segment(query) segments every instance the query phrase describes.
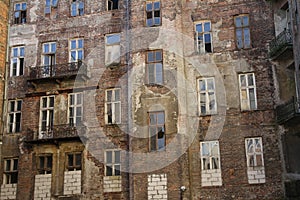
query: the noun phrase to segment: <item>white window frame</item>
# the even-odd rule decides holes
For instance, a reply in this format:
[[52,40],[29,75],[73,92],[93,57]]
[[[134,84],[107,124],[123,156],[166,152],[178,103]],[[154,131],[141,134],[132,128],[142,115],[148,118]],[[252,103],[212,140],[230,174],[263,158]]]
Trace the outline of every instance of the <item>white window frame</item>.
[[[21,128],[22,114],[21,109],[22,111],[22,100],[12,100],[8,101],[8,116],[7,121],[8,133],[14,133],[21,132]],[[20,121],[18,125],[17,123],[17,117],[18,113],[20,116]],[[12,107],[13,105],[13,109],[12,111]],[[11,122],[11,118],[12,116],[12,120]],[[14,105],[11,104],[13,103]],[[20,106],[19,104],[20,102]]]
[[[201,116],[205,115],[209,115],[216,114],[217,112],[217,105],[216,92],[215,81],[214,77],[205,77],[197,79],[198,95],[198,107],[199,113]],[[214,105],[211,110],[210,105],[210,97],[212,96],[214,100]],[[213,85],[213,88],[208,88],[208,81],[212,81]],[[205,103],[201,102],[201,96],[202,96],[205,95]],[[204,105],[205,107],[205,111],[207,112],[202,112],[200,108]],[[201,86],[200,82],[204,82],[205,86],[205,88],[201,88]],[[214,93],[211,95],[209,94]]]
[[[238,49],[246,49],[251,47],[251,41],[250,24],[250,18],[248,14],[242,14],[234,17],[235,33],[236,41],[236,45]],[[237,19],[241,18],[241,24],[239,27],[237,24]],[[244,19],[246,16],[248,23],[245,24],[244,21],[245,21]],[[240,30],[241,36],[239,37],[238,33]]]
[[[84,6],[85,8],[84,4],[85,4],[84,0],[71,0],[71,5],[70,9],[71,13],[71,16],[75,17],[76,16],[83,16],[84,14]],[[75,9],[76,13],[73,13],[73,6]]]
[[[160,1],[147,1],[145,7],[146,18],[146,22],[145,23],[147,27],[160,26],[162,23],[161,3]],[[155,13],[158,12],[159,12],[159,17],[155,17]],[[151,18],[148,18],[148,13],[151,14]],[[160,21],[157,23],[156,19]],[[151,9],[150,7],[151,4]],[[158,5],[158,9],[157,7]]]
[[[42,44],[42,67],[43,65],[42,71],[42,75],[45,77],[53,76],[55,71],[54,70],[54,66],[56,63],[56,54],[57,46],[56,42],[47,42]],[[48,50],[46,50],[46,46],[48,46]]]
[[[19,76],[24,75],[25,57],[25,46],[18,46],[16,47],[12,47],[11,56],[11,62],[10,73],[10,77],[17,76]],[[16,65],[13,64],[16,63]],[[15,73],[14,71],[15,68]]]
[[[163,57],[163,50],[152,50],[146,52],[146,78],[147,84],[163,84],[164,82],[164,76]],[[153,77],[151,77],[150,68],[151,67],[153,67],[152,72],[153,70]],[[157,58],[157,53],[161,54],[160,55],[160,58]],[[151,56],[150,56],[152,53],[153,60],[150,59]],[[152,79],[154,80],[151,80]]]
[[[119,33],[115,33],[113,34],[109,34],[105,36],[105,65],[108,66],[121,63],[120,62],[121,50],[121,34]],[[116,38],[111,40],[109,38]]]
[[58,0],[45,0],[45,8],[44,13],[46,14],[50,14],[52,9],[53,8],[57,8]]
[[[264,167],[264,163],[263,148],[262,137],[255,137],[251,138],[246,138],[245,141],[246,158],[247,162],[247,167],[253,168],[258,167]],[[249,146],[250,144],[253,149],[253,152],[249,151],[250,146]],[[258,164],[258,157],[262,158],[261,159],[260,161],[261,165]],[[258,141],[259,143],[256,142]],[[257,145],[259,144],[260,146]],[[251,141],[251,145],[250,143]]]
[[[105,92],[105,123],[108,124],[120,124],[121,122],[121,89],[119,88],[114,88],[112,89],[107,89]],[[109,105],[111,105],[111,123],[109,120],[109,113],[108,107],[109,109]],[[118,91],[119,95],[119,99],[116,99],[116,91]],[[111,91],[111,100],[108,99],[108,93],[110,93]],[[118,110],[119,108],[119,117],[117,117],[116,112],[118,112],[117,108]]]
[[[201,166],[201,170],[204,171],[208,171],[212,170],[221,169],[220,154],[220,150],[219,141],[215,140],[216,141],[206,141],[200,142],[200,148]],[[216,144],[217,146],[217,152],[212,152],[213,148]],[[208,147],[208,149],[205,149],[209,152],[205,152],[204,148],[203,147],[204,145]],[[207,162],[204,162],[204,158]],[[205,164],[207,163],[207,165]],[[217,162],[214,162],[215,161]]]
[[[105,176],[121,176],[121,150],[117,149],[110,149],[105,151]],[[112,154],[112,161],[110,162],[109,163],[107,159],[108,155],[107,157],[108,152],[111,152]],[[110,167],[112,170],[112,175],[108,175],[107,172],[108,174],[107,169],[107,167]],[[116,162],[116,152],[119,152],[119,162]],[[117,167],[118,165],[120,174],[116,174],[116,170],[119,170],[115,168]]]
[[[212,53],[213,51],[213,46],[212,39],[213,41],[212,32],[211,21],[200,21],[196,23],[195,24],[195,35],[197,51],[199,53]],[[210,50],[208,49],[206,49],[206,44],[210,44]],[[206,30],[206,24],[209,24],[209,31]],[[208,36],[210,41],[206,41],[208,40],[206,36]],[[200,31],[198,27],[201,27],[201,29]]]
[[[77,93],[72,93],[68,94],[68,113],[69,125],[71,126],[75,126],[79,124],[81,124],[83,116],[83,93],[81,92]],[[73,116],[71,116],[71,109],[73,109]],[[72,98],[74,102],[73,103],[71,102]],[[78,113],[78,108],[80,111],[80,113]],[[80,118],[80,121],[78,121],[78,118]]]
[[[84,58],[84,39],[82,38],[74,38],[76,39],[71,39],[69,43],[69,62],[78,62],[83,60]],[[75,56],[73,59],[72,53],[76,54],[75,55]],[[73,47],[72,43],[75,43],[75,47]],[[79,58],[80,53],[81,51],[81,58]]]
[[[54,114],[55,100],[55,96],[53,95],[49,96],[44,96],[40,98],[40,125],[39,132],[42,134],[49,134],[45,136],[47,137],[51,137],[52,136],[52,132],[54,123]],[[45,110],[46,114],[45,127],[43,127],[43,113]],[[43,107],[43,99],[46,99],[46,107]],[[53,106],[50,105],[51,101],[51,98],[53,98]],[[44,129],[46,130],[43,130]]]
[[[119,8],[119,1],[121,0],[107,0],[107,9],[108,11],[113,10],[118,10]],[[116,6],[115,8],[115,4],[117,4]],[[111,6],[109,6],[110,3]]]
[[[239,74],[239,80],[240,94],[240,98],[241,110],[256,110],[257,108],[257,100],[256,87],[255,74],[253,73],[241,73],[243,74]],[[253,91],[254,99],[251,101],[254,101],[254,107],[251,103],[250,94],[253,89]],[[249,76],[252,76],[253,78],[253,85],[249,85]],[[242,76],[245,76],[245,84],[243,83],[242,82]],[[243,91],[246,96],[245,100],[243,96],[243,95]]]
[[[19,161],[18,158],[6,158],[4,159],[3,180],[3,184],[14,184],[18,182],[18,165]],[[12,174],[14,174],[16,176],[17,180],[16,182],[12,182]],[[7,164],[9,160],[10,164],[9,168],[7,165]],[[16,170],[15,167],[15,162],[17,162],[16,166]]]
[[[14,24],[21,24],[26,23],[27,19],[27,3],[25,2],[19,2],[21,3],[16,3],[14,6]],[[16,8],[19,7],[20,9]]]
[[[149,132],[149,151],[160,151],[165,150],[166,146],[166,138],[165,119],[165,112],[163,111],[153,111],[155,112],[149,112],[148,115],[149,122],[148,120]],[[159,122],[159,115],[163,114],[162,122]],[[151,121],[151,115],[154,116],[153,123]],[[159,135],[159,133],[163,134],[161,135]],[[161,130],[162,132],[158,132]],[[163,143],[161,142],[162,140],[163,142]],[[154,144],[155,142],[155,146]]]

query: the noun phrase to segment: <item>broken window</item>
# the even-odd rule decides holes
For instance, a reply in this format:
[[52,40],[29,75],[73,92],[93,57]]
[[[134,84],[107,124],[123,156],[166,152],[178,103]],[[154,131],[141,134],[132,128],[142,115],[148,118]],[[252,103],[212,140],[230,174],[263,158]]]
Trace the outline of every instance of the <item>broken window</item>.
[[8,159],[4,159],[4,175],[3,184],[14,184],[18,182],[18,159],[16,158],[12,158]]
[[44,97],[41,97],[40,110],[40,127],[41,139],[46,138],[52,137],[53,124],[54,114],[54,96],[48,96]]
[[117,124],[121,123],[121,110],[120,89],[108,89],[110,90],[106,90],[105,103],[105,120],[106,124]]
[[205,142],[200,142],[201,156],[201,169],[203,170],[207,170],[220,169],[220,157],[219,146],[219,142],[217,141],[207,141]]
[[119,5],[118,6],[119,0],[107,0],[107,10],[114,10],[118,9]]
[[162,51],[160,50],[156,50],[154,51],[148,51],[147,53],[146,64],[147,70],[146,68],[147,76],[147,83],[150,84],[163,84],[163,66]]
[[14,24],[19,24],[26,23],[26,14],[27,4],[25,3],[17,3],[16,5],[15,3],[14,12]]
[[83,97],[82,93],[71,93],[73,94],[69,94],[69,115],[68,113],[69,119],[69,125],[71,126],[75,126],[79,124],[81,124],[82,120],[83,102]]
[[121,50],[120,41],[120,35],[121,34],[118,33],[114,34],[106,35],[105,55],[105,65],[107,66],[117,64],[121,63],[120,62],[120,48]]
[[121,174],[120,169],[121,171],[121,154],[120,150],[109,150],[105,152],[105,166],[106,164],[105,172],[105,176],[120,176]]
[[215,82],[213,77],[209,77],[211,78],[202,78],[198,80],[198,102],[199,107],[200,115],[205,115],[216,114],[217,110],[216,96],[215,93]]
[[150,151],[164,150],[165,148],[166,141],[165,134],[165,117],[164,112],[150,112],[149,115],[149,139],[150,137],[149,147]]
[[44,12],[45,14],[49,14],[53,11],[51,10],[57,8],[57,6],[58,0],[46,0],[45,4],[45,8]]
[[12,100],[8,102],[8,133],[13,133],[20,132],[21,130],[21,114],[22,104],[22,100]]
[[196,33],[196,41],[197,51],[200,53],[208,53],[212,52],[212,39],[211,26],[211,22],[207,21],[205,21],[203,22],[198,23],[195,25]]
[[246,138],[245,141],[246,152],[247,162],[247,166],[250,167],[257,167],[264,166],[263,155],[262,139],[261,137],[258,137],[254,138]]
[[236,42],[237,46],[239,49],[246,48],[250,48],[250,41],[251,43],[250,36],[249,18],[249,16],[247,15],[241,15],[234,17],[235,26],[236,38]]
[[82,154],[81,152],[78,152],[74,153],[68,153],[67,156],[67,169],[68,171],[72,171],[81,170],[82,164]]
[[147,2],[146,5],[146,26],[150,27],[153,26],[157,26],[161,25],[161,4],[158,0],[157,2]]
[[12,48],[11,57],[11,61],[10,76],[20,76],[24,74],[24,69],[25,63],[24,65],[25,48],[24,46],[19,46],[21,47],[14,47]]
[[72,0],[71,7],[71,16],[80,16],[84,15],[84,2],[80,0]]
[[254,73],[248,73],[244,74],[239,74],[240,93],[241,109],[242,110],[253,110],[257,109],[256,91],[255,78]]
[[70,58],[70,62],[79,62],[83,60],[84,54],[84,41],[81,37],[81,39],[74,39],[70,40],[70,53],[69,51]]
[[37,165],[38,173],[41,174],[51,174],[52,172],[52,163],[53,165],[52,159],[52,155],[48,155],[50,154],[46,155],[42,155],[38,157],[38,167]]
[[42,75],[45,77],[53,76],[54,74],[54,66],[56,63],[56,43],[54,42],[43,43],[43,53],[42,64],[43,66],[42,71]]

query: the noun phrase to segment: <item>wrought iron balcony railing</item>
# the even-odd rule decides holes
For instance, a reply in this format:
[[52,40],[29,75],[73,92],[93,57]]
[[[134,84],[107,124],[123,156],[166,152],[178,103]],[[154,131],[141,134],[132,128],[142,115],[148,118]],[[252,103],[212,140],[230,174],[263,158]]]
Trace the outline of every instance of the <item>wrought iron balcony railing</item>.
[[292,47],[293,45],[291,30],[290,29],[286,29],[283,31],[275,38],[269,43],[269,56],[272,58],[276,57],[281,54],[288,48]]
[[68,63],[62,64],[48,65],[42,66],[38,66],[30,68],[29,79],[32,80],[48,78],[60,78],[73,76],[82,75],[86,76],[87,74],[87,70],[86,65],[85,65],[80,61],[78,62]]
[[300,116],[300,103],[294,96],[293,98],[284,104],[277,106],[276,110],[276,114],[277,122],[280,124],[282,124],[296,117]]
[[81,135],[79,134],[84,134],[85,128],[86,127],[82,125],[76,126],[71,126],[68,124],[64,124],[62,125],[55,125],[51,127],[45,127],[44,130],[40,130],[38,127],[34,130],[29,129],[27,135],[26,140],[29,142],[41,140],[63,139],[72,138],[77,138]]

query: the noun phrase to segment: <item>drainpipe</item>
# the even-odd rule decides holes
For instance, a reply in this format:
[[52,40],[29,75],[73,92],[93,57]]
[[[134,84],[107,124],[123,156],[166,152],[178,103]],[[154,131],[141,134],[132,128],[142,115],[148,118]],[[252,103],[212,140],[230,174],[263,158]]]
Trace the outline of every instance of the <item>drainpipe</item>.
[[131,167],[131,155],[130,153],[132,152],[130,132],[132,129],[132,118],[131,99],[131,95],[130,97],[131,91],[131,83],[130,76],[128,73],[131,67],[131,63],[130,52],[131,48],[130,33],[130,19],[131,21],[130,14],[130,10],[131,6],[130,4],[130,0],[125,0],[123,1],[125,8],[125,17],[124,15],[125,23],[125,50],[126,56],[125,54],[126,59],[126,63],[127,81],[127,103],[128,101],[127,110],[127,140],[127,162],[128,180],[128,188],[129,195],[128,195],[130,200],[134,199],[134,185],[132,172]]

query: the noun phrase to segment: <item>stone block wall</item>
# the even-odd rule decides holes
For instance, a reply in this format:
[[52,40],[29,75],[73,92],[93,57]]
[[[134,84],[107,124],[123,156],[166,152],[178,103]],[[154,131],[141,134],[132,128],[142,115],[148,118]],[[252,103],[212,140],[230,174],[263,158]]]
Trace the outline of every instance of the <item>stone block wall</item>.
[[15,200],[16,198],[17,184],[5,184],[1,185],[1,197],[0,199],[3,200]]
[[34,196],[34,200],[50,200],[51,198],[51,180],[52,174],[42,174],[40,175],[36,175],[35,178]]
[[255,168],[251,167],[248,167],[247,171],[248,179],[248,183],[251,184],[255,184],[264,183],[266,182],[265,175],[265,171],[264,167]]
[[79,171],[68,171],[64,172],[64,195],[79,194],[81,193],[81,170],[77,170]]
[[167,182],[167,174],[150,174],[152,175],[148,175],[148,200],[156,200],[154,199],[161,200],[166,200],[168,199]]
[[206,186],[221,186],[222,184],[222,182],[221,169],[215,169],[211,170],[202,170],[201,175],[201,183],[203,187]]
[[104,176],[103,179],[103,184],[104,192],[121,192],[122,190],[121,183],[122,185],[121,176]]

